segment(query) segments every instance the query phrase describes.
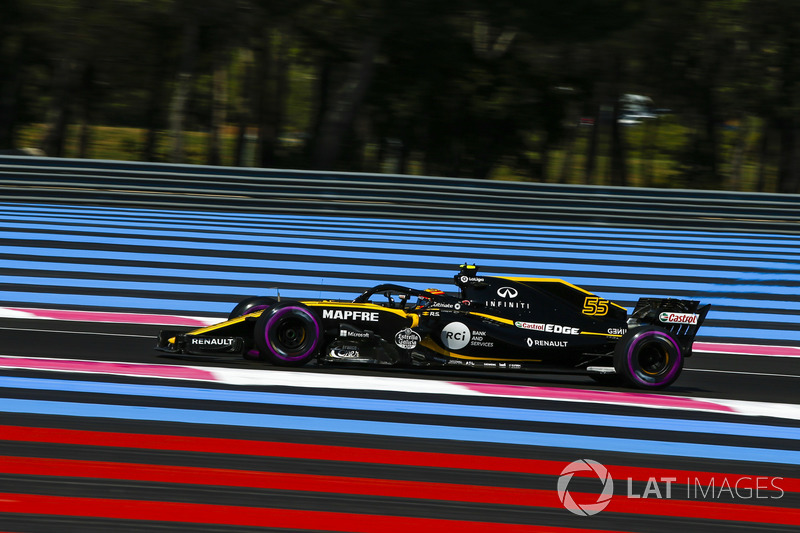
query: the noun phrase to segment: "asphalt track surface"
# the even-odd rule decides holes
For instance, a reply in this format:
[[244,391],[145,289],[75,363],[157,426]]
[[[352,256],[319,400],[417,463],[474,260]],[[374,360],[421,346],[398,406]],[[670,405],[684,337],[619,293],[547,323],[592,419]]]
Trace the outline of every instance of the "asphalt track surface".
[[[0,528],[4,531],[314,531],[676,531],[800,531],[800,402],[800,358],[695,354],[677,383],[661,396],[682,399],[724,399],[787,404],[773,416],[748,416],[702,410],[648,409],[628,403],[554,401],[498,395],[459,396],[390,390],[249,386],[92,373],[48,372],[6,368],[0,371],[0,465]],[[271,368],[251,361],[168,358],[152,350],[158,326],[0,318],[1,356],[55,358],[258,371]],[[439,383],[460,382],[561,391],[563,395],[583,391],[613,391],[580,376],[454,372],[426,372],[304,368],[280,372],[303,375],[387,377]],[[614,481],[613,497],[603,511],[590,517],[573,514],[560,501],[555,487],[567,465],[582,458],[603,464]],[[568,481],[569,496],[586,508],[602,499],[604,484],[588,469]]]
[[532,224],[486,224],[468,221],[443,222],[252,213],[245,216],[222,211],[166,210],[13,203],[0,203],[0,306],[9,307],[63,309],[93,309],[185,315],[225,316],[240,299],[255,295],[283,296],[298,299],[348,299],[379,283],[395,283],[423,289],[433,286],[450,292],[457,266],[465,261],[480,266],[482,275],[560,278],[632,310],[640,296],[694,299],[713,306],[698,335],[698,341],[800,346],[800,240],[797,236],[696,230],[563,226]]
[[[167,363],[246,368],[266,368],[263,363],[228,357],[212,358],[188,356],[173,356],[153,350],[156,336],[161,327],[157,325],[70,322],[49,320],[0,319],[0,330],[3,340],[2,353],[25,356],[106,361],[123,361],[158,364]],[[667,390],[671,394],[768,402],[800,404],[800,357],[779,357],[702,353],[697,353],[686,361],[686,366],[679,380]],[[384,369],[359,371],[370,375],[441,379],[464,379],[523,385],[559,386],[598,389],[604,388],[586,377],[563,374],[509,373],[492,372]],[[352,373],[353,369],[309,369],[299,371]]]
[[[794,237],[717,232],[474,224],[409,225],[406,221],[253,215],[246,221],[220,213],[43,205],[3,204],[0,210],[0,304],[16,318],[0,318],[0,531],[38,532],[177,531],[493,531],[800,531],[800,387],[798,263],[800,244]],[[714,305],[698,339],[711,347],[731,343],[769,344],[768,356],[696,353],[677,382],[662,394],[639,394],[599,386],[586,377],[559,375],[318,369],[279,370],[248,361],[164,357],[153,350],[158,325],[20,318],[19,308],[223,317],[237,300],[275,286],[295,298],[350,298],[364,287],[387,281],[423,287],[450,282],[455,264],[478,261],[488,274],[559,276],[630,307],[640,295],[691,297]],[[596,509],[606,506],[591,517],[571,513]]]

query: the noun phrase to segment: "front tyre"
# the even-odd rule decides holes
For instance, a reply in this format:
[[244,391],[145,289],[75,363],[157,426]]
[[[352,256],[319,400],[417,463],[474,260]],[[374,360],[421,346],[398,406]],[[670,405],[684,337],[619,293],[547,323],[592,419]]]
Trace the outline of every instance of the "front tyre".
[[278,301],[271,297],[260,296],[246,298],[238,303],[229,314],[228,319],[229,320],[248,314],[253,313],[257,311],[266,309],[276,304]]
[[618,342],[615,348],[614,364],[617,375],[621,376],[627,384],[637,388],[653,390],[665,388],[674,382],[681,373],[684,362],[684,357],[679,344],[675,338],[664,329],[652,326],[645,326],[627,332]]
[[309,308],[299,302],[286,302],[277,305],[264,312],[256,322],[254,330],[254,338],[256,346],[263,358],[278,366],[301,366],[316,357],[320,346],[322,331],[319,319]]

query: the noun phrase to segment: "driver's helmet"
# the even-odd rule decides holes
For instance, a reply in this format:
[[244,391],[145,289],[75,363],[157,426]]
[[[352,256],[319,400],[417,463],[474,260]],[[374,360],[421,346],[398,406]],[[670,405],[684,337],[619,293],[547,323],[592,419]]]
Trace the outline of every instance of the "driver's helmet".
[[[417,304],[415,310],[423,309],[429,306],[432,302],[432,298],[423,294],[419,294]],[[446,293],[438,289],[433,288],[429,288],[423,292],[428,293],[434,296],[444,295]]]

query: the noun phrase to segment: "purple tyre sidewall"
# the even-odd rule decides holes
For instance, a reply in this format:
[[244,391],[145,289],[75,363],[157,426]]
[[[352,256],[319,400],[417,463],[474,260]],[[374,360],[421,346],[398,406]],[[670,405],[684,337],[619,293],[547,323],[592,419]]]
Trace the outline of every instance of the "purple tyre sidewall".
[[[279,309],[269,318],[264,329],[265,343],[268,348],[271,355],[278,359],[291,362],[301,360],[308,357],[314,353],[319,342],[320,334],[320,326],[318,321],[314,315],[306,308],[297,306],[288,306]],[[294,312],[296,312],[307,317],[313,325],[314,329],[314,341],[308,349],[299,354],[290,356],[279,352],[273,349],[270,339],[270,333],[272,329],[284,316]]]
[[[659,386],[665,383],[669,383],[681,369],[681,363],[683,356],[679,346],[672,336],[663,331],[658,331],[652,330],[641,333],[628,347],[626,363],[631,377],[643,385],[650,386]],[[651,381],[643,379],[640,375],[640,371],[634,366],[634,360],[638,350],[637,349],[643,341],[648,339],[654,335],[657,335],[662,338],[668,340],[674,348],[676,359],[667,373]]]

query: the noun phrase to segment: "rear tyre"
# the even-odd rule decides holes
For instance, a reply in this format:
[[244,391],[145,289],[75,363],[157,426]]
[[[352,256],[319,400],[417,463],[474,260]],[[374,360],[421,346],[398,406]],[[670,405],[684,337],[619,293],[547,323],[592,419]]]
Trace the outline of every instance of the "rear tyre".
[[254,338],[256,346],[264,359],[276,365],[283,366],[301,366],[315,358],[319,350],[322,332],[320,322],[315,313],[303,304],[296,302],[285,302],[274,306],[263,313],[256,322],[254,330]]
[[618,342],[615,348],[614,365],[618,376],[622,377],[627,384],[637,388],[653,390],[661,389],[670,385],[677,379],[683,368],[684,358],[680,345],[674,337],[664,329],[653,326],[645,326],[627,332]]
[[256,296],[244,299],[237,304],[229,314],[228,319],[229,320],[251,313],[271,307],[278,302],[273,298],[264,296]]

